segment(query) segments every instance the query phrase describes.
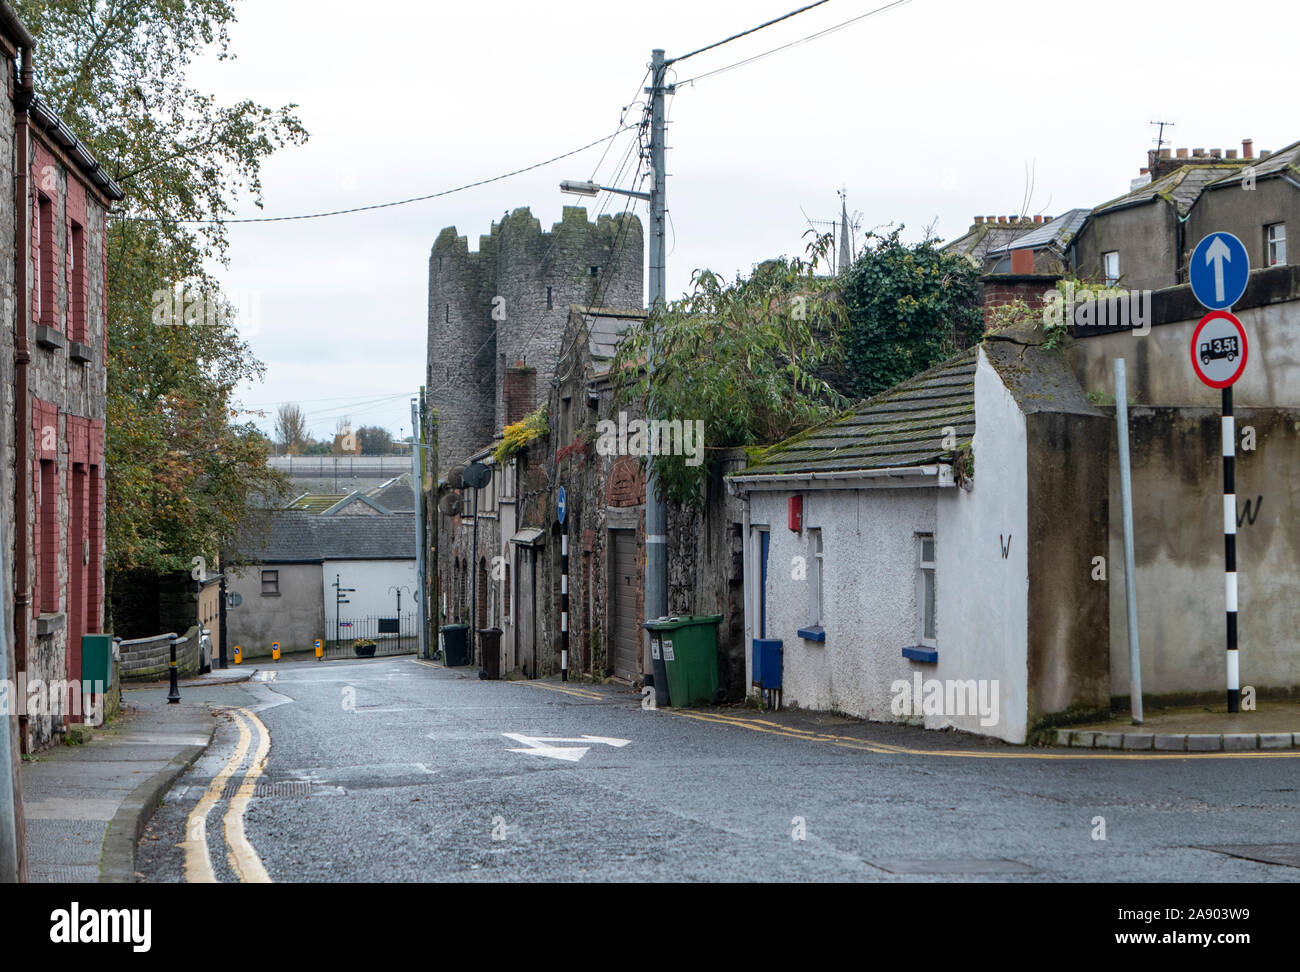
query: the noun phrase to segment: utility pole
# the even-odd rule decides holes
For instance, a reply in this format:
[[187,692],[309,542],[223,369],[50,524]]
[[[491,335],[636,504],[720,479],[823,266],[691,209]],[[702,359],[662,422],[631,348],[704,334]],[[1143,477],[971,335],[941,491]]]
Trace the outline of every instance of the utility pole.
[[425,538],[422,487],[422,468],[420,452],[422,424],[420,402],[413,398],[411,402],[412,428],[412,484],[416,533],[417,588],[419,592],[417,599],[417,623],[419,630],[418,658],[428,658],[427,633],[425,619]]
[[[666,201],[665,140],[665,95],[670,92],[664,83],[666,64],[663,49],[654,49],[652,53],[651,86],[645,90],[650,96],[651,118],[651,136],[650,155],[652,178],[650,190],[650,214],[651,228],[648,302],[652,320],[655,312],[666,299],[666,246],[665,223]],[[645,525],[646,561],[644,584],[645,621],[667,616],[667,508],[660,495],[652,457],[647,466]],[[657,340],[652,331],[647,371],[653,370],[657,352]],[[653,418],[654,403],[652,398],[646,402],[648,419]],[[643,646],[648,645],[649,631],[643,635]]]

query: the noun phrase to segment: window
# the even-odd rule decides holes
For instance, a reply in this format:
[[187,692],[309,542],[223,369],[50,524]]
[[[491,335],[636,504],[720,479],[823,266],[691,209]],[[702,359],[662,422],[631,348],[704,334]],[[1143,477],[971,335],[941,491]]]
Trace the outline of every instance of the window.
[[936,625],[935,620],[936,608],[935,541],[933,535],[919,535],[920,626],[920,639],[922,644],[928,647],[936,647]]
[[262,596],[280,596],[278,581],[278,570],[263,570],[261,573],[261,592]]
[[1102,266],[1105,282],[1109,286],[1113,286],[1119,282],[1120,276],[1119,255],[1118,251],[1109,251],[1102,254]]
[[68,259],[69,263],[68,328],[69,340],[84,344],[88,342],[87,329],[85,253],[85,234],[82,226],[74,221],[70,225],[70,237]]
[[822,532],[820,528],[808,530],[809,613],[810,617],[809,627],[813,628],[822,626],[824,601],[823,588],[823,555]]
[[508,622],[512,614],[511,609],[511,570],[509,562],[504,564],[503,587],[503,619]]
[[58,508],[58,494],[59,474],[57,462],[42,458],[39,463],[40,471],[40,486],[39,517],[37,528],[39,550],[38,555],[39,613],[50,614],[58,613],[60,605],[59,570],[60,536]]
[[1265,227],[1267,258],[1267,266],[1286,265],[1286,230],[1285,223],[1275,223]]
[[38,250],[36,292],[37,319],[40,324],[50,327],[57,327],[55,275],[55,254],[54,207],[50,197],[38,192]]

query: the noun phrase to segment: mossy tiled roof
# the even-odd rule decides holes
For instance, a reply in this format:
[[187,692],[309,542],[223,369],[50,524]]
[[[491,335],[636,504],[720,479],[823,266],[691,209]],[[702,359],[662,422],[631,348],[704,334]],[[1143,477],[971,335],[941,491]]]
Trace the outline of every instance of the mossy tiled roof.
[[295,499],[288,508],[293,510],[317,513],[322,513],[345,498],[350,494],[306,494]]
[[931,464],[950,457],[953,450],[944,448],[945,428],[955,429],[958,450],[970,442],[975,432],[974,379],[977,348],[972,348],[863,402],[844,417],[811,429],[768,449],[735,476],[749,476],[836,472],[909,467]]

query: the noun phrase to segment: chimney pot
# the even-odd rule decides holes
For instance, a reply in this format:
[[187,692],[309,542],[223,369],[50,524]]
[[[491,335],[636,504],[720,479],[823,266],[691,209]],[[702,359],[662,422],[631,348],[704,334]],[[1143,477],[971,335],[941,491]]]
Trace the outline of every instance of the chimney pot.
[[978,215],[974,217],[974,225],[977,226],[984,224],[984,217]]
[[1191,150],[1192,157],[1200,157],[1205,155],[1205,148],[1197,147]]
[[1212,148],[1210,151],[1210,156],[1217,159],[1222,157],[1223,153],[1221,148]]
[[1234,160],[1238,158],[1238,151],[1235,149],[1227,149],[1226,152],[1226,159]]
[[999,216],[998,219],[999,224],[1007,224],[1007,216]]
[[1242,143],[1242,156],[1246,159],[1250,159],[1254,157],[1253,146],[1253,139],[1244,139]]
[[1172,158],[1172,150],[1167,148],[1161,148],[1159,158],[1164,160],[1168,160]]
[[1259,158],[1262,159],[1269,157],[1272,153],[1271,150],[1261,150],[1259,154]]
[[1186,148],[1178,148],[1176,151],[1176,159],[1186,159],[1189,157],[1188,152],[1190,151]]
[[1139,174],[1144,176],[1150,173],[1150,167],[1142,167]]
[[997,216],[990,215],[985,217],[985,223],[992,224],[997,222]]

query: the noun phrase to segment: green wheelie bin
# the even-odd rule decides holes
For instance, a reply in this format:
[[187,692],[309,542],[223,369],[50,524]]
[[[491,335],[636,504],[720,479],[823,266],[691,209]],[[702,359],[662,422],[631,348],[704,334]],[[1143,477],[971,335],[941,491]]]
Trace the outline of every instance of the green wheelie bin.
[[717,625],[723,619],[720,615],[663,618],[645,625],[659,641],[668,683],[668,692],[672,705],[680,707],[725,701],[719,688],[717,656]]

